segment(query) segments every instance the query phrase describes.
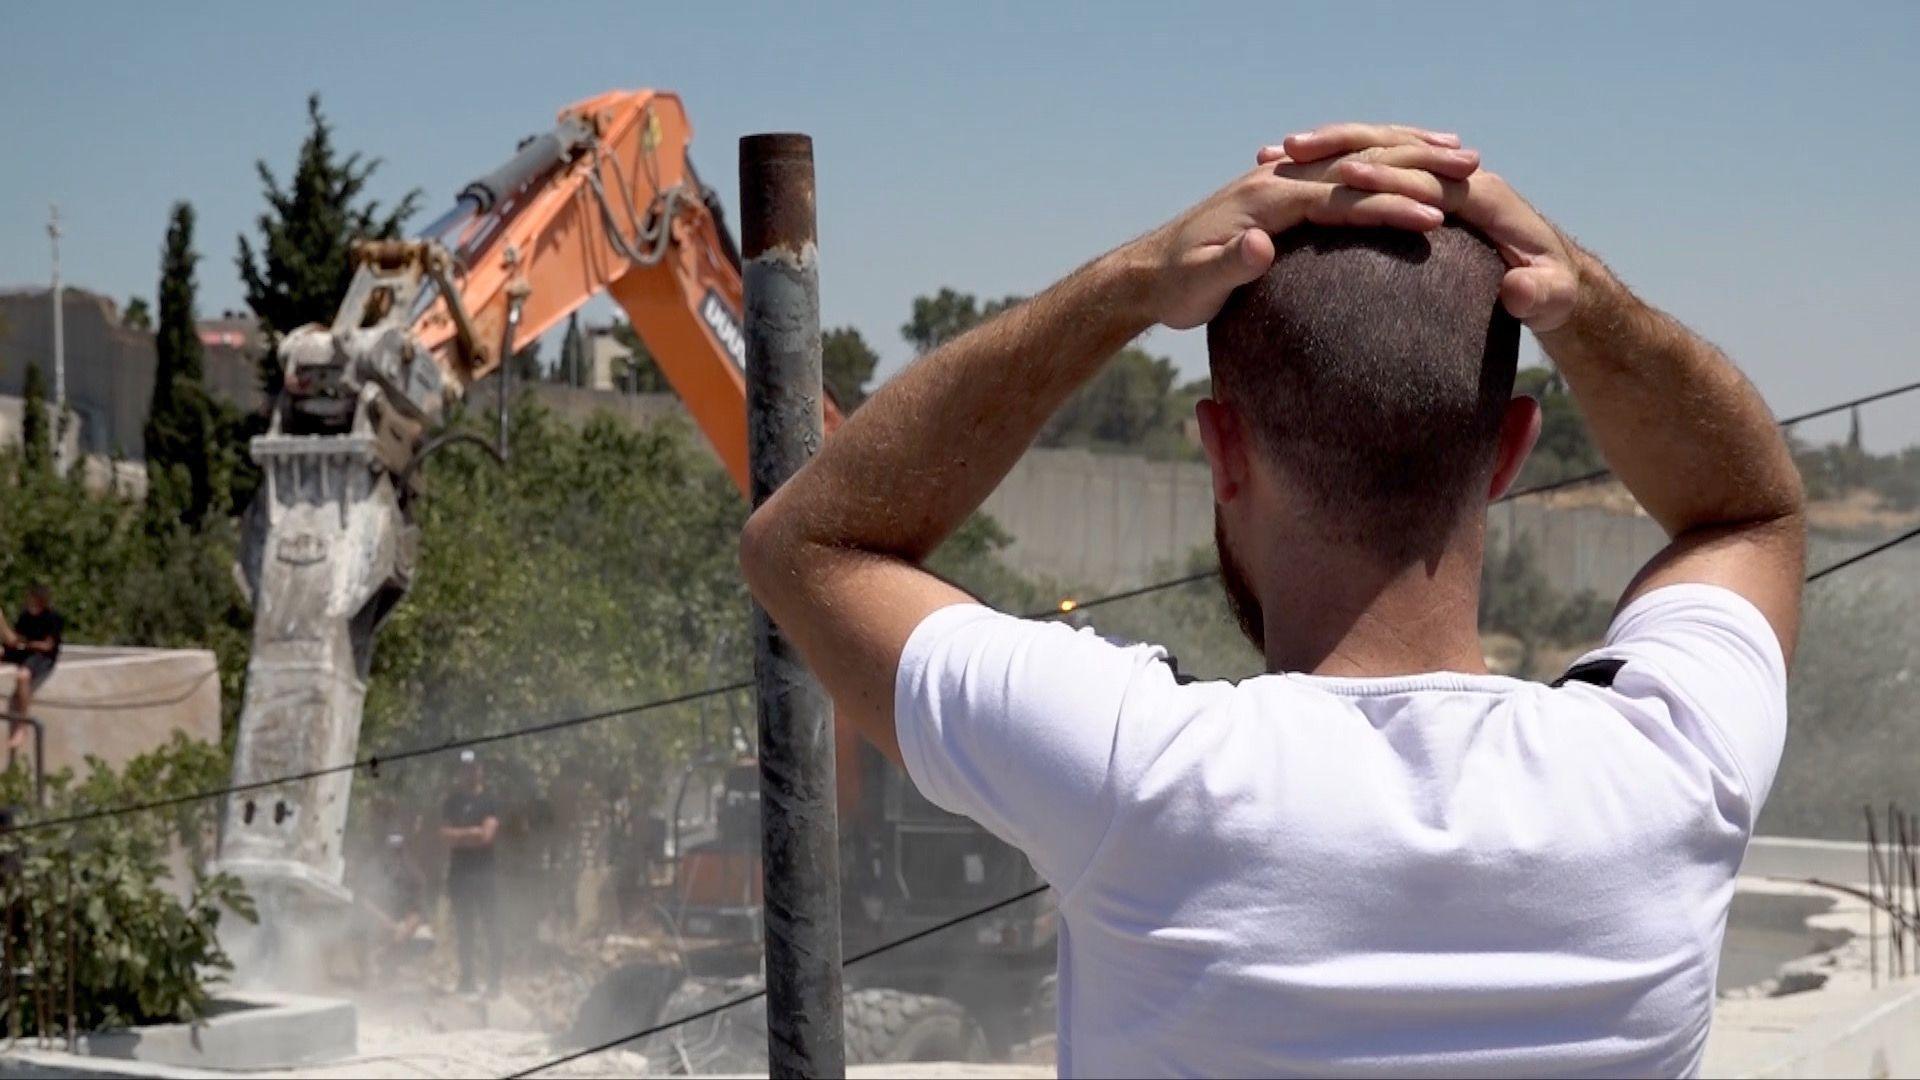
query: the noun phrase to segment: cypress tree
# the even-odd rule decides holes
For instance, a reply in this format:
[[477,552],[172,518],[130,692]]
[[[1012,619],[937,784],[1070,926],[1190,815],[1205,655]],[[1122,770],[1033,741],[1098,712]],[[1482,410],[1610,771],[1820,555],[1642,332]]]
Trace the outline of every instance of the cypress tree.
[[555,372],[556,380],[576,387],[584,385],[587,360],[584,338],[580,333],[577,312],[570,315],[563,341],[560,361]]
[[156,512],[197,524],[226,494],[215,489],[223,483],[225,449],[221,444],[213,404],[203,382],[204,349],[197,332],[195,310],[197,287],[194,270],[200,257],[193,250],[194,211],[189,203],[177,202],[172,209],[161,261],[155,378],[144,437],[149,475],[150,500]]
[[[290,186],[284,188],[264,160],[255,163],[269,208],[257,218],[261,244],[257,250],[244,235],[239,238],[237,262],[249,306],[268,331],[269,341],[310,322],[330,323],[353,273],[349,246],[355,238],[394,238],[415,209],[420,192],[410,191],[391,212],[381,215],[379,203],[362,199],[364,189],[381,164],[378,159],[364,161],[358,153],[340,157],[332,141],[333,130],[321,110],[319,95],[313,94],[307,104],[309,131],[301,146]],[[269,397],[278,393],[282,381],[278,360],[271,347],[261,359],[262,380]]]
[[23,455],[22,460],[25,470],[32,474],[45,474],[51,471],[53,457],[47,408],[45,380],[38,362],[28,361],[24,382],[22,427]]

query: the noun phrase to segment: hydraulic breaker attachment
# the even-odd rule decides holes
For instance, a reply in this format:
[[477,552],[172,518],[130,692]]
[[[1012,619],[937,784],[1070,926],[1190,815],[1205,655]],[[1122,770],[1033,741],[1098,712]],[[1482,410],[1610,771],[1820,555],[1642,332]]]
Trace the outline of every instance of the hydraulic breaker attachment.
[[[232,778],[236,786],[332,767],[355,759],[374,633],[410,585],[418,532],[409,520],[370,424],[361,421],[348,435],[264,435],[253,442],[253,455],[266,472],[256,519],[264,528],[256,553],[254,634]],[[342,841],[353,775],[344,770],[231,795],[225,808],[218,866],[241,877],[263,909],[344,902]]]

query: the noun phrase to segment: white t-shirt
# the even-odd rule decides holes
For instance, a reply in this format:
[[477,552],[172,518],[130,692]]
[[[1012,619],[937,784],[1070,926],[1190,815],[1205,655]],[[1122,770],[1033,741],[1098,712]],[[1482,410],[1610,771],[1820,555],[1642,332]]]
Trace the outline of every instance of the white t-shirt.
[[1444,673],[1376,679],[1267,675],[1238,682],[1178,682],[1160,648],[1111,644],[1093,633],[962,604],[933,613],[911,635],[896,678],[896,723],[906,769],[925,796],[1017,845],[1054,889],[1060,911],[1059,1072],[1074,1076],[1477,1075],[1691,1075],[1699,1069],[1714,1002],[1717,963],[1737,867],[1780,758],[1786,722],[1785,669],[1777,637],[1751,603],[1723,588],[1688,584],[1654,590],[1622,611],[1595,657],[1623,660],[1610,689],[1573,681],[1559,689],[1504,677]]

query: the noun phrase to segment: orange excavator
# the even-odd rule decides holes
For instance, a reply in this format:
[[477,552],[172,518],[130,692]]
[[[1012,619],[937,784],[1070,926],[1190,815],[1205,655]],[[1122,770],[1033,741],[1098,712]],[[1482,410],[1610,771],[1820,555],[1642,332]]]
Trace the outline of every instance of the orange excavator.
[[[510,358],[603,291],[624,309],[649,351],[743,493],[748,486],[741,263],[714,191],[702,183],[688,155],[693,130],[678,96],[644,89],[606,93],[562,109],[553,130],[524,141],[507,162],[461,189],[454,207],[413,239],[361,241],[352,249],[357,268],[332,324],[298,327],[278,344],[285,380],[267,432],[251,444],[264,481],[249,515],[241,566],[254,595],[255,627],[235,751],[233,794],[224,810],[217,866],[245,881],[262,915],[254,940],[229,944],[243,967],[303,946],[291,929],[323,923],[348,905],[342,844],[353,774],[333,767],[355,759],[375,633],[412,584],[418,535],[412,517],[421,463],[452,441],[475,441],[505,461]],[[853,738],[840,739],[839,766],[849,948],[932,924],[961,908],[1001,898],[1037,880],[1023,858],[972,824],[926,805],[903,777]],[[850,993],[847,1010],[857,1058],[966,1057],[1020,1041],[1026,1015],[1004,1016],[1010,998],[1031,998],[1051,1026],[1051,913],[1037,907],[983,924],[970,963],[920,953]],[[757,773],[748,759],[693,767],[680,798],[734,807],[707,815],[711,836],[674,846],[675,887],[667,903],[683,936],[755,944],[759,927]],[[704,998],[753,973],[758,950],[718,947],[669,971],[630,972],[657,1010]],[[489,374],[498,379],[500,429],[495,441],[446,429],[450,407]],[[708,1031],[706,1055],[677,1040],[669,1057],[716,1066],[755,1052],[756,1036]],[[632,1023],[638,1015],[633,995],[618,992],[609,1023]],[[574,1035],[593,1034],[603,993],[583,1013]],[[1032,995],[1008,995],[1004,979],[1016,968]],[[841,418],[829,399],[823,421],[830,432]],[[973,974],[950,992],[956,970]]]
[[[602,291],[623,307],[658,365],[743,492],[748,482],[740,260],[714,191],[702,183],[688,155],[693,130],[677,95],[641,89],[606,93],[563,109],[553,130],[524,141],[508,162],[463,187],[453,208],[412,239],[360,241],[353,249],[356,270],[332,324],[296,328],[278,344],[285,380],[267,432],[251,445],[264,474],[261,494],[250,511],[242,567],[255,598],[255,629],[236,747],[235,784],[312,771],[354,758],[375,632],[411,583],[417,534],[411,518],[421,463],[452,440],[476,441],[504,459],[510,358]],[[224,815],[219,865],[248,881],[265,910],[277,902],[345,901],[341,844],[352,773],[336,772],[233,797]],[[499,441],[442,430],[452,405],[489,374],[500,386]],[[828,401],[827,427],[840,418]]]

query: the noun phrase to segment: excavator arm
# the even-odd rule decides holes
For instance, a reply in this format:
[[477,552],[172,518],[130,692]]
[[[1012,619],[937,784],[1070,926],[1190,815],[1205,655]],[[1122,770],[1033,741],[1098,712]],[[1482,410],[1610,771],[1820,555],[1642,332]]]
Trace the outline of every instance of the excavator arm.
[[[742,491],[747,486],[740,261],[715,194],[700,181],[688,155],[692,132],[680,100],[670,92],[614,91],[563,109],[553,131],[525,141],[512,159],[462,188],[455,207],[413,240],[365,242],[355,247],[359,271],[332,327],[297,330],[284,347],[288,407],[312,418],[321,429],[351,416],[347,400],[371,382],[382,383],[393,409],[412,422],[433,426],[451,402],[599,293],[606,292],[620,305]],[[408,368],[429,355],[437,371],[421,378]],[[837,426],[838,410],[827,401],[827,425]]]
[[[702,184],[688,156],[692,130],[679,97],[666,92],[613,91],[569,106],[550,132],[525,141],[505,164],[463,187],[453,208],[412,239],[363,241],[355,246],[356,272],[332,325],[299,327],[278,346],[286,379],[268,432],[251,447],[265,475],[242,562],[255,596],[255,631],[235,752],[235,786],[324,768],[355,757],[374,633],[411,585],[418,534],[411,515],[418,467],[443,442],[450,408],[485,376],[499,372],[503,441],[508,359],[602,291],[620,305],[741,491],[748,487],[741,278],[737,253],[712,190]],[[337,772],[234,796],[225,810],[218,863],[248,881],[267,926],[345,901],[341,845],[352,776]],[[830,399],[822,402],[829,431],[841,417]]]

